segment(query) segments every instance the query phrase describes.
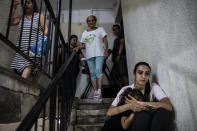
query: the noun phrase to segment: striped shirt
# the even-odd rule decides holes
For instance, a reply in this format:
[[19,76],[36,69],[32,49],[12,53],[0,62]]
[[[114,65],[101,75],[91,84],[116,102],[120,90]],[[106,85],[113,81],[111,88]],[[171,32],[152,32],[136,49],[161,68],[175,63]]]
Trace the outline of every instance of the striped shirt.
[[[30,49],[38,40],[38,39],[42,33],[42,28],[40,23],[39,25],[39,13],[36,13],[33,18],[32,30],[31,31],[31,26],[32,18],[27,18],[25,15],[24,20],[21,39],[20,41],[20,35],[22,23],[22,17],[21,19],[18,26],[18,37],[16,45],[17,46],[21,49],[25,54],[28,54],[28,49]],[[31,66],[31,63],[29,62],[19,54],[17,52],[11,64],[11,68],[14,69],[15,69],[19,72],[22,72],[25,67],[30,66]],[[35,57],[29,57],[33,60],[35,60]],[[39,58],[36,58],[36,61],[39,61]],[[19,47],[19,43],[20,43],[20,47]],[[27,47],[31,46],[30,47],[30,48]],[[38,34],[36,33],[39,32]]]

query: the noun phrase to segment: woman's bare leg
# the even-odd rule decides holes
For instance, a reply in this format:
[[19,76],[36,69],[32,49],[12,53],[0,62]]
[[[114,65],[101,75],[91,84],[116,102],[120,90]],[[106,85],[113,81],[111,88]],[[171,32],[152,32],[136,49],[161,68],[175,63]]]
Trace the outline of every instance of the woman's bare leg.
[[97,83],[98,89],[101,89],[102,87],[103,78],[102,77],[98,77],[100,78],[97,78]]
[[92,84],[95,91],[98,89],[97,85],[97,81],[95,80],[96,81],[92,81]]
[[30,78],[31,74],[31,71],[32,67],[30,66],[26,67],[25,67],[22,73],[22,77],[26,79]]

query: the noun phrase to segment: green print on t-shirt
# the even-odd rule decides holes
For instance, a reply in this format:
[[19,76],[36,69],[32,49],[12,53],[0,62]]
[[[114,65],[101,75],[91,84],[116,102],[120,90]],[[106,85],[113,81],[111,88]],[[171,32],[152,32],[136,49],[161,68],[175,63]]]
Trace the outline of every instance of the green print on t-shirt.
[[85,40],[88,44],[92,44],[92,43],[94,40],[96,36],[95,34],[91,34],[85,38]]

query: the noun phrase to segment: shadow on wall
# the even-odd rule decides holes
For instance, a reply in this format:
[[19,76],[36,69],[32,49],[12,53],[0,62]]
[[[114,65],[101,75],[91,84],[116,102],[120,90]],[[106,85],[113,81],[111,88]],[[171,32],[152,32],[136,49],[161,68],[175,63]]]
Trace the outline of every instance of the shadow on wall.
[[[173,112],[170,112],[170,121],[169,121],[169,128],[166,131],[176,131],[177,130],[176,122],[175,122],[175,108],[173,107]],[[157,83],[159,86],[158,80],[155,74],[152,75],[152,82]],[[173,105],[172,105],[173,106]]]
[[13,50],[0,40],[0,66],[4,67],[5,68],[10,69],[10,65],[13,58],[15,54],[15,52]]
[[[154,3],[159,2],[158,0],[132,0],[132,4],[130,4],[130,9],[133,11],[137,10],[139,8],[143,8],[147,6],[149,6]],[[129,3],[125,2],[124,1],[125,5],[129,5],[127,4]]]
[[[189,69],[183,67],[179,67],[181,66],[176,64],[171,64],[170,66],[172,70],[176,70],[178,72],[175,72],[181,76],[186,76],[188,80],[189,80],[194,83],[197,83],[197,79],[196,75],[197,76],[196,72],[192,71],[192,69],[189,70]],[[194,94],[190,94],[192,93],[188,91],[191,91],[189,90],[190,89],[186,90],[186,94],[188,94],[188,96],[187,96],[190,107],[190,111],[192,118],[193,121],[191,122],[195,125],[197,123],[197,119],[194,117],[196,116],[195,111],[196,107],[195,104],[197,103],[194,103],[194,97],[193,99]],[[195,128],[197,128],[196,126]]]

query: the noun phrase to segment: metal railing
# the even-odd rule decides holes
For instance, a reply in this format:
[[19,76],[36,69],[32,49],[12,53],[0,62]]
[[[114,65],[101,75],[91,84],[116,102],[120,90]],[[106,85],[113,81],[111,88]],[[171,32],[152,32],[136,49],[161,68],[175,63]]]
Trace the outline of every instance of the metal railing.
[[[70,51],[69,46],[70,42],[66,45],[65,41],[60,29],[61,0],[57,0],[57,6],[56,15],[55,15],[52,7],[49,0],[38,0],[40,1],[33,0],[33,8],[39,8],[37,12],[39,16],[38,27],[36,31],[36,39],[34,42],[35,48],[32,56],[32,33],[35,33],[33,28],[34,24],[35,11],[33,11],[31,21],[28,40],[28,45],[25,49],[23,46],[24,32],[25,22],[26,16],[25,12],[27,0],[21,0],[21,3],[24,3],[23,12],[20,23],[19,36],[18,40],[16,45],[9,40],[9,35],[13,12],[14,0],[12,0],[10,7],[9,19],[8,21],[6,34],[4,35],[0,32],[0,39],[7,45],[28,61],[35,67],[46,73],[46,74],[52,78],[46,90],[41,93],[39,99],[15,131],[25,131],[34,130],[36,131],[41,129],[42,131],[47,130],[52,131],[56,130],[65,131],[69,123],[70,113],[71,115],[71,109],[76,87],[76,78],[79,71],[78,63],[79,59],[78,54],[74,52],[70,55]],[[68,36],[70,36],[71,26],[71,22],[72,0],[70,0],[69,11],[69,27]],[[64,45],[62,47],[62,55],[64,59],[60,62],[58,62],[58,48],[60,44]],[[39,28],[41,25],[40,20],[43,15],[44,17],[44,23],[41,29],[42,35],[40,35]],[[39,53],[37,49],[40,48],[39,41],[41,45],[41,50]],[[48,28],[48,33],[44,34],[46,28]],[[62,63],[62,65],[57,65],[57,63]],[[41,123],[41,127],[37,125]],[[44,50],[44,43],[45,45],[46,46]],[[46,40],[44,39],[46,36]],[[38,63],[37,58],[39,61]]]
[[[58,7],[56,16],[49,1],[50,0],[41,0],[37,1],[39,2],[38,4],[36,0],[32,0],[33,2],[33,8],[35,8],[38,10],[33,10],[32,14],[31,23],[29,31],[29,35],[28,37],[25,33],[28,31],[24,31],[27,27],[25,23],[26,15],[25,11],[26,7],[26,0],[21,0],[21,3],[24,3],[22,15],[20,22],[19,21],[20,28],[18,32],[18,39],[16,44],[12,43],[9,39],[10,31],[10,27],[12,24],[12,17],[14,17],[14,14],[12,14],[13,10],[14,2],[14,0],[12,0],[10,7],[9,19],[8,20],[7,29],[5,35],[2,33],[0,33],[1,40],[6,41],[6,43],[9,42],[8,46],[9,46],[18,53],[30,62],[35,67],[45,72],[51,76],[53,76],[55,71],[56,73],[57,71],[56,66],[57,60],[58,48],[60,44],[66,44],[65,40],[59,27],[60,24],[61,0],[57,0],[57,5]],[[38,25],[35,25],[35,21],[34,17],[36,12],[39,16],[38,15],[39,19],[41,18],[41,13],[43,17],[44,15],[44,23],[41,27],[40,20],[36,23]],[[44,35],[45,29],[45,27],[48,28],[48,33]],[[40,26],[42,31],[39,31]],[[27,39],[29,40],[24,41],[22,40]],[[27,44],[24,48],[24,44]],[[35,32],[35,28],[37,28],[36,30]],[[36,26],[38,27],[33,27]],[[37,36],[32,36],[35,35]],[[34,38],[35,40],[32,39]]]
[[[34,124],[35,131],[36,130],[37,130],[38,119],[42,119],[42,129],[43,131],[47,128],[45,127],[48,126],[50,131],[55,131],[55,127],[58,131],[65,131],[66,128],[69,122],[69,116],[71,112],[71,108],[74,96],[76,84],[76,79],[78,71],[77,65],[78,61],[78,56],[73,53],[72,54],[68,60],[61,66],[56,75],[49,84],[47,89],[42,94],[37,102],[28,114],[24,119],[16,131],[27,131],[31,129]],[[53,102],[52,104],[50,100],[50,110],[48,116],[46,114],[46,109],[47,103],[49,99]],[[49,122],[49,125],[46,125],[46,118]],[[61,81],[61,83],[58,88],[57,86],[59,81]],[[66,79],[66,83],[62,82]],[[66,85],[67,88],[65,88],[65,83]],[[53,97],[57,95],[57,97]],[[64,76],[63,78],[61,77]],[[57,108],[57,113],[56,111]]]

